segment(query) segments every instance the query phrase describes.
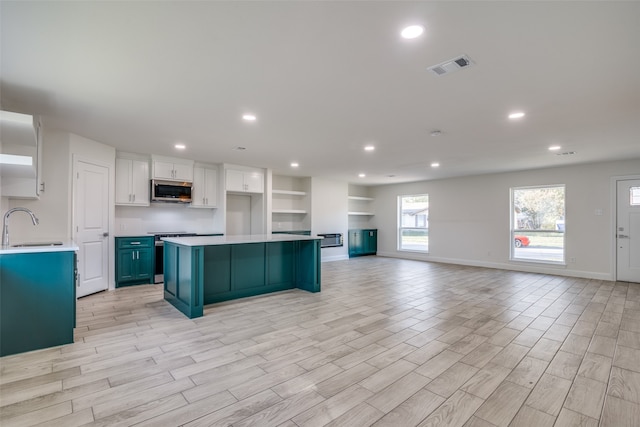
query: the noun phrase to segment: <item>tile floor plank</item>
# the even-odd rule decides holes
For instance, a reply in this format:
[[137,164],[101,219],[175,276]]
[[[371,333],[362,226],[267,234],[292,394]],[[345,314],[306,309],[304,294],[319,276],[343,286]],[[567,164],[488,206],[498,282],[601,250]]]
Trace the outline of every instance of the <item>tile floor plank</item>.
[[163,300],[162,285],[144,285],[122,288],[82,298],[77,303],[77,325],[74,344],[0,358],[0,424],[10,426],[36,425],[157,426],[299,425],[454,426],[478,427],[515,426],[574,426],[637,426],[640,410],[640,286],[634,284],[377,257],[365,257],[322,264],[323,290],[317,294],[296,290],[209,305],[200,319],[188,319]]

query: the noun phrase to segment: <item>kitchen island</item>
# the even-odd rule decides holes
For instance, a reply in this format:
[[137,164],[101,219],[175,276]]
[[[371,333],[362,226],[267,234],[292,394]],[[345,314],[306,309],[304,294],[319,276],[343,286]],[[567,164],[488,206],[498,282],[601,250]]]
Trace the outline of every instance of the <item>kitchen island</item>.
[[299,235],[278,234],[274,235],[254,235],[164,238],[164,298],[189,318],[201,317],[203,313],[203,306],[217,302],[274,292],[297,288],[312,292],[320,292],[320,247],[321,237]]
[[76,253],[78,246],[71,241],[51,243],[28,243],[21,246],[0,249],[0,356],[3,356],[65,344],[73,343],[73,331],[75,326],[76,306],[75,285]]

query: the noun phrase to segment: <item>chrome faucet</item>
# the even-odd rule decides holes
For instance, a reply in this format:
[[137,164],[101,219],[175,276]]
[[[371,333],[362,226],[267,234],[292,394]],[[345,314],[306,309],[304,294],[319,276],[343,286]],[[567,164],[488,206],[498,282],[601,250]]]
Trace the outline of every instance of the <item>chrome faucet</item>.
[[28,213],[31,217],[33,224],[35,225],[39,224],[39,220],[32,211],[26,208],[22,207],[17,207],[7,211],[4,215],[3,220],[3,228],[2,243],[2,247],[5,248],[9,247],[9,238],[8,219],[10,215],[14,212],[18,211],[22,211]]

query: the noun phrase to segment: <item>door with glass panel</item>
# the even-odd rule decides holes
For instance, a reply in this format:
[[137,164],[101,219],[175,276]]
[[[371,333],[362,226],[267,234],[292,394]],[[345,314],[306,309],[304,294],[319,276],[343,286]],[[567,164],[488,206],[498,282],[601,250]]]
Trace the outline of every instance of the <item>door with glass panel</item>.
[[630,179],[617,181],[617,207],[616,230],[616,243],[617,265],[616,277],[618,281],[635,282],[640,282],[640,179]]

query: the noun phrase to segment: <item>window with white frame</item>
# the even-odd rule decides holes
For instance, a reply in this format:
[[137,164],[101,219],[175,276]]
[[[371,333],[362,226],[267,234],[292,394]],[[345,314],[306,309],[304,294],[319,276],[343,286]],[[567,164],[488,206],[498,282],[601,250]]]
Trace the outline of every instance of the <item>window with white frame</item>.
[[564,185],[511,188],[511,260],[556,263],[564,263],[565,259],[565,188]]
[[428,194],[420,194],[418,195],[404,195],[398,196],[398,250],[403,251],[424,252],[428,252],[429,245],[428,228],[429,202]]

